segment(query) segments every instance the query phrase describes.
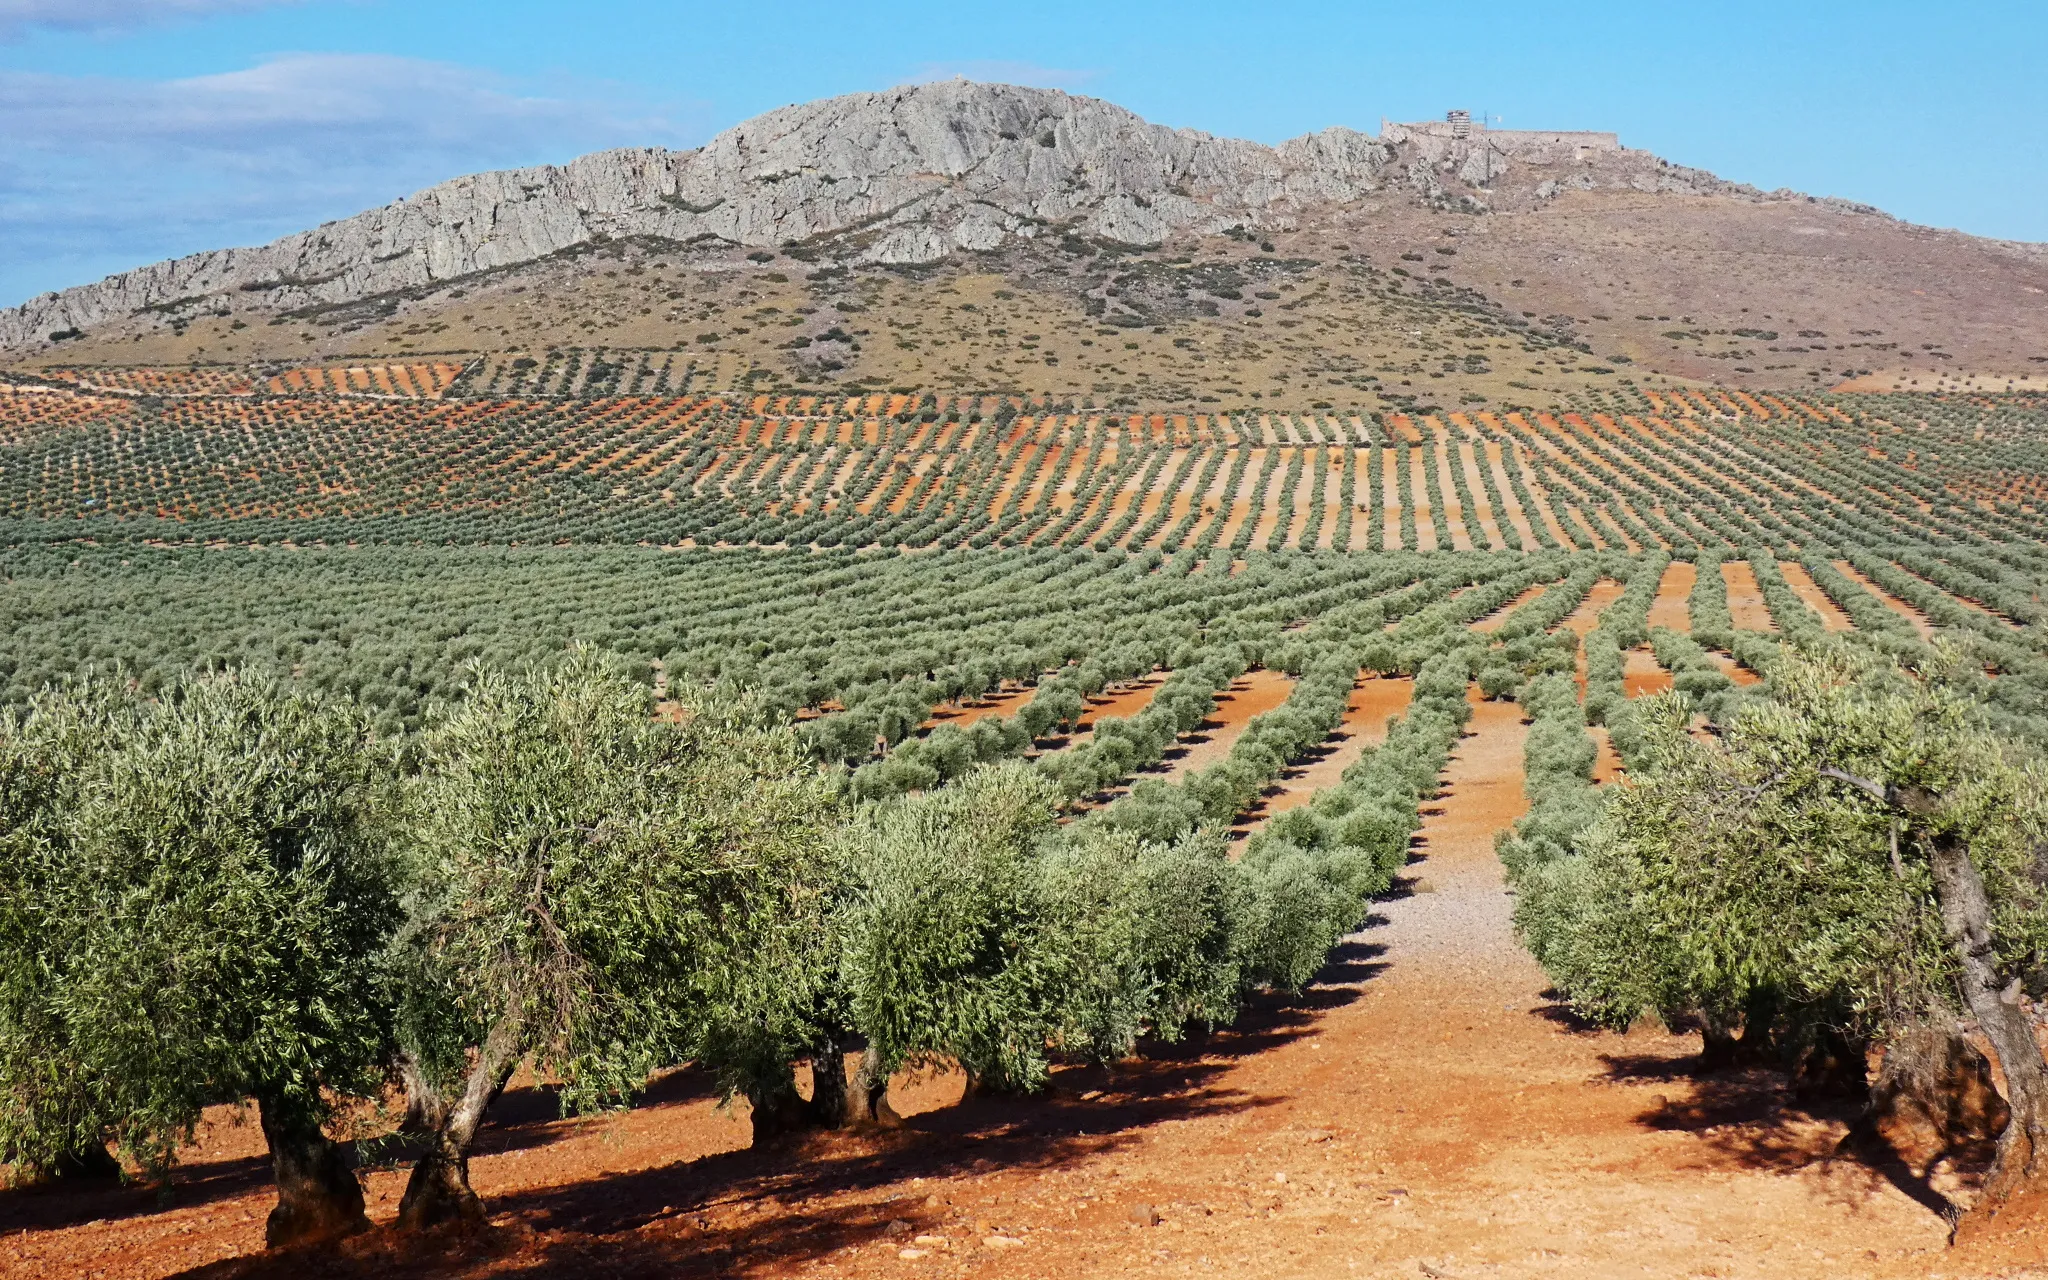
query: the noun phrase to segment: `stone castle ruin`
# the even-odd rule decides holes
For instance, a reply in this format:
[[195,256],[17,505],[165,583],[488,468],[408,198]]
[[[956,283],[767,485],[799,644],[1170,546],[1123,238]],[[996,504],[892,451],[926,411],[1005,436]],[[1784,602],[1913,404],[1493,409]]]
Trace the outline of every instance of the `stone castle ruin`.
[[[1488,189],[1512,170],[1527,165],[1542,175],[1534,194],[1544,199],[1566,188],[1611,185],[1600,172],[1620,164],[1632,170],[1671,169],[1648,153],[1628,153],[1613,132],[1494,129],[1464,109],[1453,109],[1442,120],[1407,123],[1382,120],[1380,142],[1412,155],[1411,181],[1433,198],[1441,198],[1435,189],[1440,177],[1452,177],[1469,188]],[[1632,172],[1630,185],[1642,186],[1645,174]]]

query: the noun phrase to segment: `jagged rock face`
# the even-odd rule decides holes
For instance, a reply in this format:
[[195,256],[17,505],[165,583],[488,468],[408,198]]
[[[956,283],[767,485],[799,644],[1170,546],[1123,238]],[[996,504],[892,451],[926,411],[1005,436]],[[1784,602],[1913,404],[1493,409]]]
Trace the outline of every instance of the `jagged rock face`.
[[259,247],[215,251],[161,263],[0,311],[0,346],[19,346],[67,329],[89,330],[152,308],[283,309],[356,300],[526,262],[602,237],[639,235],[767,248],[835,237],[834,257],[883,263],[929,263],[956,251],[988,252],[1011,238],[1071,232],[1149,246],[1176,232],[1293,227],[1310,208],[1350,203],[1389,184],[1432,202],[1447,198],[1442,180],[1491,182],[1508,164],[1491,158],[1475,171],[1474,151],[1332,129],[1272,147],[1152,124],[1113,104],[1047,90],[958,81],[829,99],[770,112],[726,131],[699,150],[623,149],[587,155],[566,165],[484,173],[444,183],[398,202]]

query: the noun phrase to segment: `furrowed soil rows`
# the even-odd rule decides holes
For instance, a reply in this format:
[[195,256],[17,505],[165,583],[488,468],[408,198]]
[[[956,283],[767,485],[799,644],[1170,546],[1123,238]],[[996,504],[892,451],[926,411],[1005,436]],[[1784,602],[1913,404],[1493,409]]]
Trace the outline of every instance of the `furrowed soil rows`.
[[1310,760],[1290,767],[1273,787],[1269,787],[1257,808],[1241,818],[1235,836],[1247,835],[1266,819],[1310,801],[1317,792],[1337,784],[1344,772],[1370,747],[1376,746],[1385,739],[1387,719],[1406,714],[1413,689],[1413,679],[1402,677],[1366,677],[1351,691],[1339,727]]
[[1722,563],[1721,571],[1728,590],[1728,606],[1736,628],[1764,632],[1773,632],[1777,630],[1763,597],[1752,566],[1745,561],[1729,560]]
[[1218,696],[1214,710],[1192,733],[1183,736],[1177,746],[1167,752],[1162,762],[1165,776],[1172,779],[1209,766],[1225,757],[1252,718],[1279,707],[1293,690],[1294,680],[1282,672],[1258,668],[1234,680],[1228,690]]
[[1804,567],[1796,562],[1784,561],[1778,566],[1787,584],[1804,604],[1818,615],[1825,630],[1832,632],[1853,630],[1853,622],[1814,581]]

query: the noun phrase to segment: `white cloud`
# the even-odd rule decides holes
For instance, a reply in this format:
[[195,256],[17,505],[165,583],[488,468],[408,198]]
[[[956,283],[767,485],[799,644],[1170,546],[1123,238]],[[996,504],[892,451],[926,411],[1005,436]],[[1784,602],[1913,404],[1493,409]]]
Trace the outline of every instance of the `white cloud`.
[[977,81],[1069,90],[1078,89],[1102,77],[1101,71],[1051,68],[1025,62],[994,60],[968,60],[953,62],[935,62],[922,64],[904,83],[919,84],[961,78]]
[[0,0],[0,36],[13,36],[34,27],[76,30],[124,30],[163,22],[278,6],[298,0]]
[[0,245],[0,304],[164,257],[232,244],[256,243],[383,203],[465,172],[566,160],[588,151],[623,145],[689,146],[703,140],[708,112],[701,104],[649,103],[614,85],[569,84],[538,93],[456,65],[388,56],[315,54],[284,56],[245,70],[169,82],[0,72]]

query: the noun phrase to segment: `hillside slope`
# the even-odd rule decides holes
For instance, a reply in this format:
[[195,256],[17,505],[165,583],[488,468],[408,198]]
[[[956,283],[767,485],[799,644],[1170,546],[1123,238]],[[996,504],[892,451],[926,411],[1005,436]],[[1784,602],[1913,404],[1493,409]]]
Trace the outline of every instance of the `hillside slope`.
[[[1413,361],[1455,346],[1456,314],[1418,320],[1414,304],[1373,304],[1356,285],[1363,273],[1441,310],[1479,302],[1646,373],[1752,387],[1822,386],[1858,376],[2048,373],[2048,261],[2039,249],[1914,227],[1858,205],[1755,190],[1583,135],[1483,134],[1458,139],[1422,126],[1389,126],[1378,138],[1338,127],[1271,147],[1151,124],[1112,104],[1051,91],[957,81],[791,106],[736,126],[697,151],[616,150],[555,166],[474,175],[259,248],[219,250],[139,269],[0,312],[0,350],[19,365],[253,362],[532,351],[571,346],[716,352],[770,384],[948,385],[1028,393],[1237,398],[1255,390],[1309,406],[1304,367],[1348,356],[1339,378],[1377,391],[1409,375],[1411,397],[1508,399],[1510,375],[1536,404],[1584,384],[1548,362],[1481,384],[1415,387]],[[967,303],[919,335],[895,332],[930,314],[948,285]],[[1285,323],[1260,303],[1300,302]]]

